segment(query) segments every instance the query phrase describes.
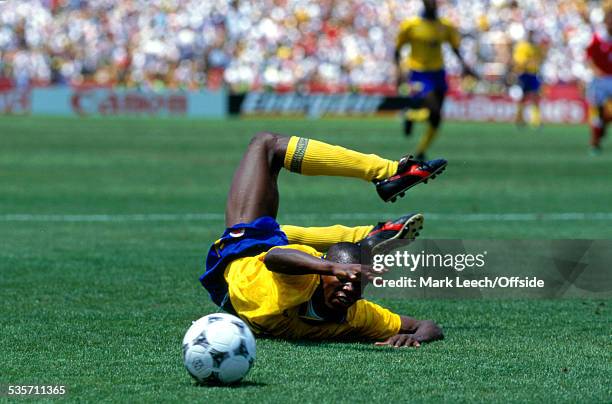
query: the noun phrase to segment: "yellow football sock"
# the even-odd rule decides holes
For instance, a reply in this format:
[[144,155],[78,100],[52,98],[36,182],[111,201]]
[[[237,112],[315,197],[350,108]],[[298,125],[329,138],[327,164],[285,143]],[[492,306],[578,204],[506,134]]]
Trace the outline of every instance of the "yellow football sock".
[[426,121],[429,117],[430,116],[430,112],[428,108],[423,108],[419,109],[411,109],[407,110],[406,115],[405,113],[406,118],[412,121],[417,122],[422,122]]
[[290,139],[284,161],[284,167],[292,171],[306,175],[319,175],[353,177],[360,178],[368,181],[384,179],[395,174],[397,170],[398,162],[385,159],[373,154],[364,154],[338,146],[331,145],[318,141],[294,136]]
[[374,226],[365,226],[349,227],[338,225],[323,227],[302,227],[290,225],[282,225],[281,230],[286,233],[288,239],[291,244],[302,244],[310,246],[319,251],[326,251],[332,245],[339,242],[350,242],[355,243],[364,239]]
[[532,107],[531,114],[531,122],[533,126],[540,126],[541,124],[541,115],[539,105],[535,102]]
[[591,105],[589,107],[589,125],[597,127],[601,125],[602,120],[600,116],[599,109],[597,106]]
[[416,154],[424,154],[427,150],[431,144],[437,134],[437,129],[430,125],[429,124],[425,133],[422,137],[417,148]]

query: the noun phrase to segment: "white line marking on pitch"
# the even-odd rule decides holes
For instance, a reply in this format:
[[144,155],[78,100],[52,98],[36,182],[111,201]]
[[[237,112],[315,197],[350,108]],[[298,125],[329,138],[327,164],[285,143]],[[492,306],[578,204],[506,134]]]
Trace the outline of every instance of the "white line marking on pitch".
[[[195,213],[175,214],[169,213],[167,214],[6,214],[0,215],[0,222],[73,222],[77,223],[84,222],[165,222],[188,221],[224,221],[224,215],[220,213]],[[612,221],[612,212],[601,212],[589,213],[569,212],[567,213],[468,213],[464,214],[458,213],[424,213],[427,220],[442,221],[477,222],[496,222],[500,221],[509,222],[531,222],[542,221],[546,222],[565,221]],[[311,220],[320,219],[343,220],[380,220],[393,215],[377,213],[332,213],[328,214],[310,213],[288,213],[279,215],[280,221],[295,220]]]

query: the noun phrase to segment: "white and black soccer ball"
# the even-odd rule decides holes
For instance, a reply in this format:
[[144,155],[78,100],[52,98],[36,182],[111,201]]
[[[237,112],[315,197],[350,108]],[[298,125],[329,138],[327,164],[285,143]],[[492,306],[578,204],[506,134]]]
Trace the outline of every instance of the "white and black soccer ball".
[[236,383],[246,376],[253,365],[256,357],[255,339],[251,331],[243,321],[235,316],[223,313],[214,313],[201,318],[193,323],[186,333],[183,340],[183,358],[185,367],[192,377],[201,383],[207,382],[212,383],[219,382],[225,384]]

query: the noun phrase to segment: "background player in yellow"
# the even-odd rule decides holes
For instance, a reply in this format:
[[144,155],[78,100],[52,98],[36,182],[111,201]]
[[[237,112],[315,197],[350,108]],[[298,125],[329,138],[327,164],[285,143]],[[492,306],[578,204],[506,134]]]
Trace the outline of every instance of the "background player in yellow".
[[[403,122],[404,134],[408,136],[412,133],[413,120],[427,119],[428,126],[417,147],[416,156],[417,160],[425,160],[425,154],[437,133],[441,123],[441,114],[445,96],[448,90],[442,50],[442,44],[448,43],[461,63],[464,74],[475,76],[471,68],[467,66],[459,50],[461,38],[459,32],[448,20],[438,17],[436,0],[424,0],[424,10],[421,16],[408,19],[400,24],[396,43],[395,58],[398,75],[397,81],[400,94],[406,92],[401,89],[407,86],[408,90],[409,109],[403,114]],[[410,45],[410,51],[407,60],[401,61],[401,50],[406,45]],[[407,78],[407,84],[403,84]]]
[[532,125],[537,126],[541,125],[540,109],[539,104],[541,83],[538,75],[540,68],[545,56],[545,51],[540,45],[535,42],[535,32],[530,30],[527,33],[525,40],[518,42],[515,46],[513,52],[513,68],[514,72],[517,76],[517,80],[522,92],[521,98],[518,105],[516,118],[515,120],[517,125],[524,125],[524,113],[526,105],[531,101],[532,107],[530,115]]
[[375,226],[346,227],[337,225],[323,228],[280,227],[276,220],[279,201],[277,178],[282,168],[308,175],[329,175],[353,177],[374,182],[381,197],[402,192],[440,172],[447,164],[443,159],[422,164],[405,158],[398,161],[388,160],[372,154],[365,154],[309,139],[262,133],[253,138],[234,176],[226,206],[226,229],[222,237],[211,246],[206,263],[206,273],[199,279],[215,303],[226,310],[241,317],[256,334],[287,338],[307,338],[318,339],[343,338],[376,340],[381,344],[397,346],[418,346],[422,343],[442,338],[441,329],[433,321],[422,321],[399,315],[361,298],[362,284],[374,275],[370,266],[362,262],[362,251],[378,250],[392,239],[414,239],[422,227],[423,217],[419,214],[412,214]]

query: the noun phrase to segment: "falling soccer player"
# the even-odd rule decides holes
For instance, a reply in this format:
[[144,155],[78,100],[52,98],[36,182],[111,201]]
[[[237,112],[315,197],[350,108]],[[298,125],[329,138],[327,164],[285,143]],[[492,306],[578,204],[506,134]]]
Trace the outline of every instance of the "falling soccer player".
[[398,161],[387,160],[372,154],[364,154],[306,138],[286,137],[269,133],[260,133],[253,138],[234,176],[226,206],[226,231],[211,247],[206,262],[206,272],[200,279],[214,303],[244,320],[255,334],[291,339],[365,339],[392,346],[415,346],[442,338],[441,329],[433,322],[395,314],[380,306],[361,298],[362,282],[372,278],[372,267],[362,261],[362,248],[375,250],[391,240],[416,238],[423,223],[423,215],[412,214],[374,226],[346,227],[338,225],[320,228],[305,228],[294,226],[280,226],[276,221],[279,199],[277,179],[282,168],[301,174],[354,177],[373,182],[380,197],[385,201],[395,198],[413,186],[433,178],[446,167],[446,161],[441,159],[427,162],[417,162],[405,157]]
[[433,141],[439,129],[442,118],[442,108],[448,88],[442,50],[442,46],[445,42],[450,44],[452,49],[462,66],[464,75],[475,76],[474,72],[465,62],[459,50],[461,39],[459,32],[448,20],[438,17],[436,0],[424,0],[424,11],[421,16],[408,19],[401,23],[396,42],[395,58],[398,86],[400,88],[404,80],[404,75],[402,71],[401,50],[406,45],[410,45],[410,52],[407,62],[409,71],[407,75],[411,108],[403,115],[404,125],[404,134],[408,136],[412,131],[414,113],[420,114],[424,109],[427,114],[428,126],[417,147],[416,154],[416,159],[422,161],[426,160],[425,154]]
[[591,151],[593,155],[597,155],[601,153],[601,142],[606,133],[607,125],[611,117],[611,111],[607,111],[606,106],[612,101],[612,7],[608,7],[605,14],[605,32],[602,33],[594,32],[590,44],[586,50],[587,59],[592,70],[594,76],[587,89],[587,98],[589,103],[590,113],[591,141]]
[[545,55],[544,51],[540,45],[535,42],[534,35],[534,31],[528,31],[526,40],[518,42],[514,48],[513,53],[513,69],[517,76],[518,84],[522,91],[522,95],[518,105],[515,121],[517,125],[521,126],[525,124],[524,117],[525,108],[530,101],[532,103],[531,118],[532,126],[541,126],[541,119],[539,103],[540,101],[540,91],[541,83],[538,74]]

